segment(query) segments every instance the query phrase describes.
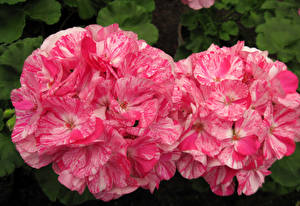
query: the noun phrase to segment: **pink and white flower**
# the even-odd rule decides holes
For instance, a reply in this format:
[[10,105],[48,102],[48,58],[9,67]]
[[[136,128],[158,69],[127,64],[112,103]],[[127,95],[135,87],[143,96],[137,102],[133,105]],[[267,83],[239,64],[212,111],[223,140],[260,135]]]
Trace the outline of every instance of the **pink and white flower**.
[[[140,187],[153,191],[159,188],[160,181],[172,179],[177,169],[183,177],[190,179],[202,177],[209,183],[212,191],[219,195],[231,195],[234,191],[234,176],[238,181],[238,194],[254,194],[263,183],[265,176],[270,174],[268,169],[276,159],[280,159],[293,153],[295,149],[295,141],[299,141],[300,119],[299,121],[300,96],[296,91],[298,84],[298,79],[283,63],[269,59],[266,52],[246,47],[242,41],[230,48],[213,45],[206,51],[195,54],[175,64],[172,58],[161,50],[151,47],[144,40],[138,40],[136,33],[120,30],[117,24],[106,27],[91,25],[85,28],[73,28],[59,32],[47,38],[39,49],[35,50],[25,61],[21,80],[21,88],[12,91],[11,99],[16,111],[16,123],[12,136],[12,140],[26,163],[35,168],[39,168],[51,164],[54,171],[59,175],[58,181],[71,190],[78,191],[81,195],[87,187],[96,198],[108,201],[132,192]],[[186,1],[183,2],[197,9],[211,6],[214,1]]]
[[183,4],[188,4],[189,7],[195,10],[197,10],[203,8],[207,8],[211,7],[214,3],[215,0],[181,0]]

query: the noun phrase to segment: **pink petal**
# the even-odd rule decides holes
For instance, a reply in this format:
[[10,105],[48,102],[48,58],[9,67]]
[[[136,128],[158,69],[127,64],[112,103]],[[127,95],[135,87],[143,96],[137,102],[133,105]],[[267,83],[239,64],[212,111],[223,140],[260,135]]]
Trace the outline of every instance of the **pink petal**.
[[290,71],[286,70],[287,71],[282,71],[277,74],[274,78],[275,80],[280,82],[281,86],[285,92],[286,93],[295,93],[298,87],[298,79],[296,75]]
[[182,154],[182,156],[177,162],[177,168],[181,175],[186,178],[189,179],[194,179],[200,177],[205,171],[205,167],[202,163],[195,160],[194,159],[192,155],[186,154]]
[[155,142],[151,141],[151,139],[147,137],[144,138],[140,137],[139,138],[133,141],[131,145],[129,145],[127,153],[128,154],[128,158],[130,161],[132,165],[133,173],[132,175],[140,177],[143,177],[154,168],[155,164],[158,162],[160,154],[158,147],[157,147]]
[[254,135],[250,136],[244,137],[238,140],[237,139],[237,144],[235,146],[235,150],[239,153],[243,155],[251,155],[256,153],[260,146],[260,142],[258,141],[258,137]]
[[235,151],[233,146],[229,146],[222,150],[218,156],[218,158],[220,161],[220,162],[233,169],[240,169],[244,167],[246,158],[244,155],[240,154],[239,153]]

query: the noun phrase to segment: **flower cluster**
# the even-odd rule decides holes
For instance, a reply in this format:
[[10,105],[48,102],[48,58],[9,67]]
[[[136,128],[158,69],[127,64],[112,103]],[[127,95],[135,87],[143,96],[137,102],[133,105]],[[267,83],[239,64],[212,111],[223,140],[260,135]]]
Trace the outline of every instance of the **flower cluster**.
[[265,176],[270,174],[269,168],[273,162],[285,156],[291,155],[295,149],[295,141],[300,141],[298,136],[300,126],[299,117],[300,95],[296,92],[298,81],[296,75],[289,71],[283,63],[269,59],[266,52],[262,52],[256,49],[246,47],[243,42],[239,42],[234,46],[229,48],[212,45],[207,51],[194,54],[187,58],[178,62],[176,72],[178,76],[176,80],[177,91],[175,104],[178,112],[177,121],[181,123],[184,129],[178,149],[183,153],[177,163],[178,171],[186,178],[190,179],[202,176],[210,185],[212,191],[219,195],[229,195],[233,193],[235,188],[233,178],[236,177],[238,182],[238,194],[252,195],[262,185]]
[[173,59],[162,51],[150,46],[131,32],[121,30],[115,24],[107,27],[92,25],[85,28],[73,28],[61,31],[47,38],[39,49],[35,50],[25,61],[21,78],[21,88],[14,90],[11,95],[12,102],[16,110],[16,123],[12,135],[12,139],[25,162],[36,169],[51,164],[61,183],[70,189],[83,193],[86,188],[97,198],[106,201],[117,198],[133,191],[140,187],[154,191],[162,180],[167,180],[174,176],[176,169],[186,178],[191,179],[203,176],[210,185],[213,192],[220,195],[231,195],[234,191],[233,177],[239,181],[238,193],[252,194],[262,185],[265,175],[271,174],[268,169],[275,160],[294,153],[295,142],[300,139],[296,132],[300,128],[299,113],[300,97],[296,90],[298,86],[298,79],[283,63],[270,60],[265,52],[245,47],[242,41],[231,48],[222,48],[212,45],[207,51],[191,55],[187,59],[174,63]]
[[59,32],[47,38],[42,45],[29,56],[25,62],[21,79],[21,88],[14,90],[11,95],[12,102],[16,110],[17,121],[12,136],[12,140],[26,163],[35,168],[39,168],[52,163],[53,170],[59,175],[58,180],[69,189],[83,193],[87,185],[90,192],[97,198],[107,201],[113,199],[142,187],[152,191],[158,186],[160,181],[170,179],[176,171],[175,161],[179,158],[180,153],[173,151],[177,147],[182,127],[171,117],[172,103],[172,96],[175,80],[173,76],[175,64],[170,56],[138,39],[135,33],[120,30],[117,25],[102,27],[98,25],[92,25],[85,28],[73,28]]
[[204,8],[208,8],[212,6],[214,4],[215,0],[181,0],[183,4],[186,4],[191,8],[195,10],[198,10]]

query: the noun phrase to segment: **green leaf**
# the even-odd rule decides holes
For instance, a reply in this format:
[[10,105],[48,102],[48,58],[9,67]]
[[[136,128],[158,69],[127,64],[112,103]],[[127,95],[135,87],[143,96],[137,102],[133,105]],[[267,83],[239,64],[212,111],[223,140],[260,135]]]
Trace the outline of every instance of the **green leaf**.
[[188,11],[190,12],[184,13],[181,17],[181,24],[184,26],[188,27],[189,30],[193,30],[197,28],[198,24],[199,17],[198,13],[193,10]]
[[0,4],[4,4],[5,3],[11,5],[21,2],[25,2],[27,0],[0,0]]
[[20,87],[19,76],[12,68],[6,67],[2,65],[0,65],[0,100],[5,100],[10,99],[10,96],[11,90],[16,88]]
[[277,8],[277,2],[273,0],[267,0],[262,4],[261,8],[264,9],[273,9]]
[[114,23],[118,23],[121,26],[135,26],[135,24],[140,23],[146,23],[149,19],[144,17],[146,16],[147,18],[147,14],[146,9],[142,7],[137,5],[132,2],[126,1],[115,1],[109,4],[104,8],[99,11],[97,19],[97,23],[101,25],[106,26],[110,25]]
[[[3,113],[3,119],[6,119],[11,117],[15,112],[15,110],[13,109],[5,109],[5,111]],[[1,121],[1,117],[0,119]]]
[[76,0],[63,0],[63,1],[67,6],[72,7],[78,7],[78,4]]
[[14,127],[16,120],[16,115],[14,115],[9,119],[7,120],[6,125],[10,131],[12,131]]
[[260,189],[265,192],[269,192],[280,195],[284,195],[289,193],[295,190],[295,188],[293,187],[285,187],[273,181],[267,181],[262,185],[264,186]]
[[279,18],[275,17],[276,18],[273,17],[266,19],[266,22],[256,27],[256,31],[258,34],[256,40],[257,45],[259,49],[264,50],[268,50],[271,54],[274,53],[281,51],[287,47],[292,45],[299,41],[300,39],[299,32],[300,34],[300,25],[295,24],[294,25],[290,19]]
[[16,167],[20,167],[24,162],[23,162],[15,148],[14,144],[11,141],[10,137],[0,133],[0,166],[1,164],[0,171],[0,177],[7,175],[13,172]]
[[56,201],[56,200],[61,188],[61,184],[57,181],[57,177],[58,177],[52,170],[51,172],[51,167],[48,166],[35,171],[35,175],[43,191],[51,201]]
[[239,0],[224,0],[220,1],[216,1],[214,6],[218,9],[221,10],[219,9],[224,9],[228,10],[229,9],[234,5],[238,4]]
[[254,11],[250,11],[250,16],[249,14],[243,15],[241,19],[241,23],[247,28],[250,28],[255,27],[260,24],[263,23],[264,19],[263,20],[263,15],[260,13]]
[[25,59],[32,53],[32,51],[40,46],[42,42],[42,37],[40,36],[41,37],[32,38],[28,38],[21,40],[18,41],[8,46],[6,50],[0,57],[0,64],[10,66],[15,69],[18,73],[21,73]]
[[35,175],[43,191],[48,197],[51,201],[56,202],[54,201],[59,200],[61,202],[66,205],[77,205],[89,200],[94,199],[92,195],[87,190],[81,195],[74,191],[71,191],[58,182],[58,175],[55,174],[51,168],[51,166],[47,166],[35,171]]
[[158,39],[158,31],[156,27],[151,23],[151,13],[148,12],[150,9],[149,3],[144,3],[147,1],[139,1],[135,0],[140,4],[136,4],[132,1],[121,0],[117,0],[110,3],[104,8],[99,11],[97,19],[97,23],[101,25],[106,26],[110,25],[114,23],[118,23],[121,29],[133,31],[139,35],[139,38],[146,40],[150,44],[155,43]]
[[230,37],[228,33],[224,32],[220,32],[219,34],[219,38],[223,40],[228,41],[230,40]]
[[274,163],[271,168],[271,172],[272,172],[271,176],[274,180],[275,181],[280,184],[287,187],[294,187],[300,184],[300,143],[297,143],[297,145],[295,153],[288,157],[284,157],[284,158]]
[[159,34],[158,30],[153,24],[149,23],[144,23],[146,24],[141,24],[134,26],[125,26],[121,27],[122,29],[132,31],[136,33],[137,33],[139,38],[145,40],[148,44],[152,44],[156,42],[157,42]]
[[226,21],[228,22],[224,22],[222,25],[222,31],[234,36],[238,35],[239,29],[237,24],[233,21]]
[[257,3],[255,0],[242,0],[241,2],[240,0],[236,6],[235,10],[240,13],[242,14],[247,12],[253,10],[253,9]]
[[137,5],[142,6],[147,12],[151,12],[154,11],[155,7],[155,2],[152,0],[130,0],[133,2]]
[[61,6],[59,2],[55,0],[32,0],[25,5],[25,11],[27,15],[34,19],[43,21],[49,25],[57,23],[59,21],[61,14]]
[[18,9],[13,7],[3,6],[0,5],[0,20],[1,24],[0,29],[0,43],[5,42],[5,43],[9,43],[17,39],[22,35],[23,29],[25,25],[25,15],[23,10],[22,9]]
[[184,45],[183,45],[179,47],[178,47],[176,51],[176,53],[174,59],[176,61],[178,61],[188,57],[192,52],[188,50],[184,47]]
[[78,8],[78,12],[81,19],[89,19],[96,15],[97,13],[97,11],[93,4],[91,0],[77,0]]
[[190,33],[190,36],[185,45],[188,50],[190,50],[195,53],[198,52],[205,50],[214,42],[214,41],[215,40],[210,37],[203,35],[203,33],[202,32],[198,30],[195,30]]
[[3,117],[3,113],[4,113],[2,109],[0,107],[0,131],[2,131],[4,127]]

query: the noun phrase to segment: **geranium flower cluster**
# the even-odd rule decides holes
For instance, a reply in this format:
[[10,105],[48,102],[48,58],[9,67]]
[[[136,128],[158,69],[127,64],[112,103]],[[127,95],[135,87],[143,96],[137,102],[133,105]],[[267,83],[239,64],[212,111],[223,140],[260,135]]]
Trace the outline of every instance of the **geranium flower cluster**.
[[82,194],[86,188],[97,198],[106,201],[117,198],[133,191],[140,187],[154,191],[162,180],[168,180],[175,175],[176,169],[185,177],[189,179],[203,176],[210,185],[213,192],[220,195],[231,195],[234,191],[233,177],[239,181],[238,193],[252,194],[263,184],[264,176],[271,173],[267,170],[276,159],[292,154],[295,148],[295,141],[300,139],[296,132],[300,128],[299,113],[300,98],[296,90],[298,86],[298,79],[283,63],[270,61],[265,52],[245,47],[242,42],[231,48],[222,48],[212,45],[207,51],[192,55],[186,59],[175,63],[172,58],[159,49],[149,46],[144,40],[138,40],[137,35],[131,32],[121,30],[115,24],[107,27],[92,25],[85,28],[76,27],[59,32],[47,38],[39,49],[35,50],[25,61],[21,78],[21,88],[12,91],[11,98],[16,111],[16,123],[12,135],[12,139],[25,162],[36,169],[51,164],[61,184]]
[[250,195],[256,192],[264,181],[264,177],[271,173],[268,169],[275,161],[293,153],[295,149],[295,141],[299,141],[299,116],[300,96],[296,91],[298,84],[298,80],[295,74],[287,70],[286,65],[278,61],[274,62],[267,56],[267,52],[263,52],[256,49],[246,47],[243,42],[239,42],[234,46],[230,48],[213,45],[206,51],[194,54],[187,58],[178,62],[176,72],[178,76],[176,80],[177,88],[176,100],[177,108],[177,119],[183,126],[184,130],[178,147],[182,154],[177,163],[178,171],[186,178],[190,179],[202,176],[210,185],[212,191],[219,195],[229,195],[233,193],[235,186],[232,178],[236,177],[238,184],[238,194]]
[[187,5],[191,8],[195,10],[198,10],[204,8],[208,8],[212,6],[214,4],[215,0],[181,0],[182,3]]
[[52,163],[53,170],[59,175],[58,180],[69,189],[83,193],[86,187],[97,198],[107,201],[133,191],[139,187],[143,187],[152,191],[158,186],[160,181],[170,179],[174,174],[176,170],[175,160],[179,158],[180,153],[174,151],[181,133],[181,126],[170,115],[172,108],[172,94],[175,80],[172,73],[175,65],[171,57],[159,50],[148,45],[143,41],[138,39],[135,33],[120,30],[116,24],[104,28],[98,25],[92,25],[85,28],[73,28],[59,32],[47,38],[42,45],[29,56],[25,62],[21,79],[21,88],[14,90],[11,95],[12,102],[16,110],[17,121],[12,136],[12,140],[26,163],[35,168],[39,168]]

